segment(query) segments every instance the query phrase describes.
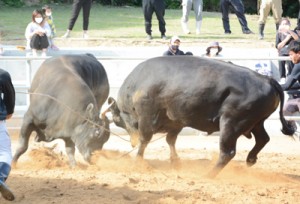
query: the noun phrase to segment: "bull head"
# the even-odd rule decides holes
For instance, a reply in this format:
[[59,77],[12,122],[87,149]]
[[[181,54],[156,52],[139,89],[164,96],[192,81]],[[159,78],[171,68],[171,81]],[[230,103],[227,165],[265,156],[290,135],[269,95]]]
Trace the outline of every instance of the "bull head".
[[112,113],[113,121],[117,126],[125,129],[129,134],[131,139],[131,143],[132,147],[134,147],[138,144],[139,140],[138,126],[136,121],[131,117],[123,112],[121,113],[119,108],[115,100],[111,97],[109,97],[108,100],[108,104],[110,105],[109,110]]

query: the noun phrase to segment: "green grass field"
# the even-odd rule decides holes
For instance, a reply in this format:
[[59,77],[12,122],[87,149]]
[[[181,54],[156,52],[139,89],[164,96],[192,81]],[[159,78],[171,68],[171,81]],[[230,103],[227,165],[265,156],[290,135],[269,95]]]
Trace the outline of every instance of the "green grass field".
[[[102,6],[98,4],[93,4],[91,12],[89,30],[89,34],[90,38],[124,39],[133,40],[135,39],[140,40],[146,39],[146,35],[144,29],[144,21],[141,7],[116,7]],[[215,12],[204,12],[201,32],[200,36],[195,34],[195,25],[194,12],[190,16],[189,27],[193,34],[187,35],[183,34],[180,23],[181,13],[181,9],[177,10],[166,10],[165,18],[167,25],[167,36],[178,35],[182,38],[188,40],[195,40],[199,39],[203,40],[240,39],[246,39],[255,42],[258,37],[257,32],[258,27],[257,23],[258,19],[258,15],[246,15],[250,29],[256,34],[254,35],[248,35],[242,34],[241,28],[236,16],[232,13],[230,20],[232,35],[225,35],[222,26],[221,13]],[[0,9],[0,44],[13,44],[19,40],[23,40],[26,26],[31,20],[31,15],[33,10],[43,5],[30,7],[13,8],[2,6]],[[54,20],[57,31],[57,37],[62,36],[67,28],[71,12],[71,4],[66,4],[58,5],[52,4]],[[275,24],[273,18],[270,16],[265,28],[265,41],[271,42],[275,42]],[[82,37],[82,13],[78,18],[72,33],[72,37]],[[153,24],[152,28],[154,37],[158,38],[160,35],[158,28],[158,22],[154,13],[152,22]],[[291,19],[293,28],[296,24],[296,19]]]

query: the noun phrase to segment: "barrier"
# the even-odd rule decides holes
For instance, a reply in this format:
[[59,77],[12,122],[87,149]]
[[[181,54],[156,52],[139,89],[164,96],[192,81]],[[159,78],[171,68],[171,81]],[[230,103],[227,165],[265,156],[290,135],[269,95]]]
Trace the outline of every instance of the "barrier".
[[[22,119],[24,114],[28,107],[30,102],[29,99],[29,95],[24,93],[28,92],[30,85],[38,66],[35,65],[35,69],[33,63],[40,62],[40,63],[51,57],[44,57],[22,56],[0,56],[0,62],[8,62],[25,61],[25,80],[14,80],[14,73],[10,75],[12,75],[13,81],[17,94],[17,98],[23,97],[22,102],[18,101],[20,103],[15,106],[16,113],[14,116],[15,119]],[[97,60],[101,61],[107,71],[110,83],[111,89],[110,91],[112,95],[116,94],[124,79],[137,64],[149,58],[143,57],[132,57],[128,56],[124,57],[118,56],[96,56]],[[247,57],[214,57],[214,59],[228,61],[254,60],[266,60],[270,61],[275,60],[275,61],[286,60],[290,60],[289,57],[265,57],[249,56]],[[121,67],[121,64],[127,63],[130,62],[130,66],[125,69],[119,69],[118,66]],[[295,120],[300,121],[300,117],[286,117],[286,119],[291,119]],[[272,116],[268,119],[273,120],[277,120],[280,118]],[[112,64],[117,65],[117,69],[115,66],[107,66],[104,64],[108,64]],[[18,127],[11,127],[11,129],[18,129]],[[19,67],[18,69],[24,69],[24,67]],[[10,69],[5,69],[8,71]],[[19,95],[23,94],[23,96]],[[19,71],[15,72],[18,73]]]

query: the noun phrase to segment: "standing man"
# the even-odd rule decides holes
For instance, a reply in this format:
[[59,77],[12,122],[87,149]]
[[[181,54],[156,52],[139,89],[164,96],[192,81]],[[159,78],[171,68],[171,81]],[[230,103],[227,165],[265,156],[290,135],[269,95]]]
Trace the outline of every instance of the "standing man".
[[261,41],[264,37],[264,33],[263,33],[266,21],[269,14],[272,9],[272,13],[276,26],[276,30],[277,32],[281,19],[283,10],[282,9],[282,0],[261,0],[260,9],[260,14],[258,23],[259,25],[259,38]]
[[159,23],[159,30],[161,33],[161,38],[165,40],[167,39],[166,34],[165,36],[166,30],[166,24],[164,19],[165,11],[165,5],[164,0],[143,0],[142,4],[144,17],[145,23],[145,30],[147,34],[147,38],[148,40],[152,40],[152,29],[151,31],[152,25],[152,16],[155,11],[155,13]]
[[66,38],[70,37],[70,34],[72,30],[80,12],[81,8],[83,9],[83,38],[86,39],[88,38],[88,32],[87,34],[89,23],[90,10],[91,8],[92,0],[74,0],[73,2],[72,11],[72,15],[70,19],[68,29],[66,33],[61,37]]
[[8,177],[11,170],[12,153],[11,148],[11,141],[6,128],[6,124],[5,120],[10,119],[14,111],[15,103],[15,91],[13,86],[11,80],[9,73],[4,70],[0,69],[0,90],[1,94],[0,101],[0,192],[3,198],[12,202],[15,198],[12,192],[5,183],[5,182]]
[[188,26],[189,15],[192,8],[193,7],[195,13],[196,25],[196,34],[200,34],[202,20],[203,0],[182,0],[182,16],[181,23],[183,31],[186,34],[190,34],[190,32]]
[[225,34],[231,34],[230,26],[229,21],[229,6],[232,6],[242,28],[242,32],[245,34],[254,34],[248,27],[246,18],[244,14],[244,6],[242,0],[220,0],[221,9],[222,15],[223,27],[225,31]]

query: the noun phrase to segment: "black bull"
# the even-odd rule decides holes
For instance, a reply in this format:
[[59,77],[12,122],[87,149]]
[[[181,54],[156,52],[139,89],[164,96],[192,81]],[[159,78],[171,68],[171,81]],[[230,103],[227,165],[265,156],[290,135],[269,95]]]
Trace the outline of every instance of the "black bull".
[[59,138],[64,140],[67,154],[72,166],[76,165],[74,154],[76,146],[86,161],[90,162],[91,155],[93,151],[101,149],[103,145],[109,138],[109,120],[104,115],[100,120],[99,115],[102,106],[109,94],[109,85],[105,69],[97,60],[93,55],[89,54],[83,55],[68,55],[47,59],[40,67],[35,75],[30,88],[30,106],[25,114],[20,133],[19,141],[19,145],[13,158],[15,164],[19,158],[28,148],[29,137],[34,130],[36,133],[36,141],[44,141],[48,142]]
[[247,164],[252,165],[256,163],[257,155],[270,139],[264,127],[264,122],[276,109],[280,102],[280,120],[283,126],[282,132],[287,135],[292,135],[294,131],[284,118],[282,112],[284,97],[281,87],[274,79],[266,77],[246,68],[229,63],[211,59],[188,56],[175,56],[153,58],[139,64],[128,76],[119,90],[117,103],[113,98],[109,98],[113,119],[116,125],[126,129],[131,137],[131,142],[134,147],[139,140],[138,156],[143,157],[144,151],[154,133],[163,132],[167,133],[166,140],[170,147],[171,161],[178,159],[175,147],[177,136],[184,127],[189,127],[208,132],[210,134],[216,131],[220,131],[220,150],[219,159],[215,167],[210,173],[212,177],[218,174],[236,154],[236,144],[239,136],[244,135],[249,138],[254,135],[256,143],[247,158]]

